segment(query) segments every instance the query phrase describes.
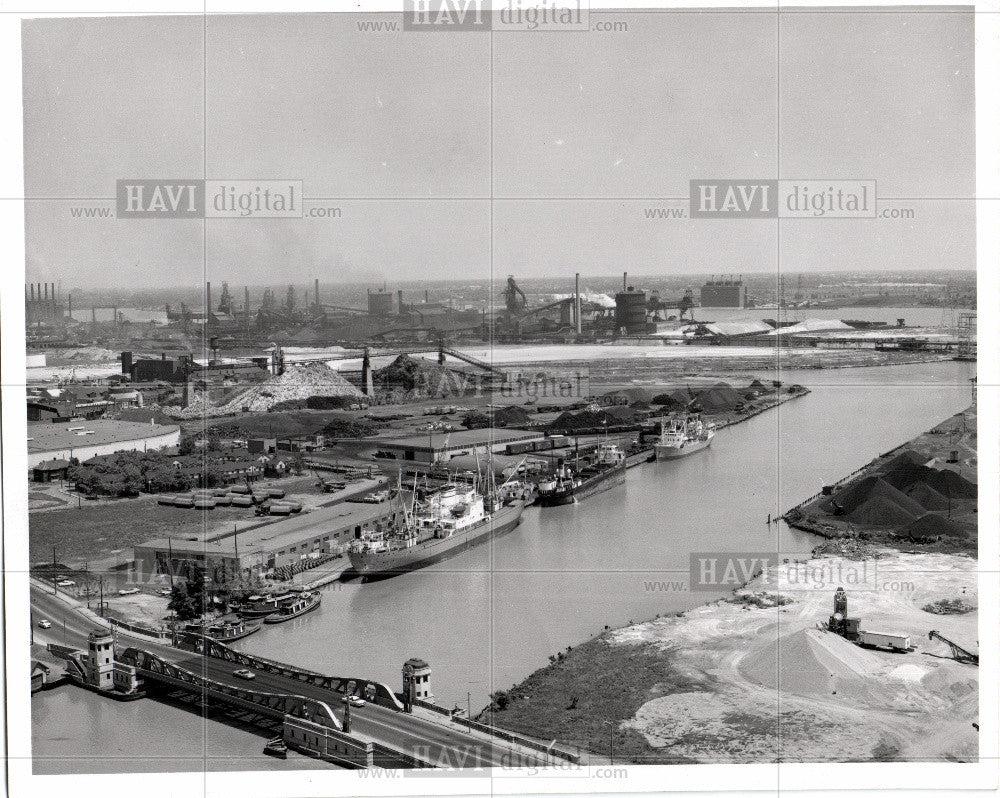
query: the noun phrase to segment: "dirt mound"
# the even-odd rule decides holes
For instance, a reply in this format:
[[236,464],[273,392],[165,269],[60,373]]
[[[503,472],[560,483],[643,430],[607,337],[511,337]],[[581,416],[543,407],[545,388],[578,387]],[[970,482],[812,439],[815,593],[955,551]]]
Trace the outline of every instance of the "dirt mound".
[[520,407],[514,405],[498,409],[493,418],[495,424],[502,427],[523,425],[530,421],[530,417],[529,413]]
[[904,489],[918,484],[922,484],[932,489],[945,498],[975,498],[978,493],[977,486],[957,473],[947,469],[938,469],[916,464],[910,461],[902,461],[894,467],[883,472],[883,479],[899,489]]
[[605,426],[615,426],[624,423],[614,416],[604,411],[594,411],[584,410],[577,413],[564,412],[549,424],[547,429],[554,431],[564,430],[569,431],[591,429],[599,429]]
[[742,398],[728,383],[720,382],[698,393],[695,399],[705,411],[720,411],[733,409],[738,403],[742,402]]
[[373,372],[372,379],[375,390],[391,398],[404,399],[417,399],[463,395],[475,390],[475,382],[467,374],[424,360],[415,358],[402,354],[388,365]]
[[[876,474],[861,479],[837,493],[820,507],[826,512],[850,516],[875,497],[893,503],[903,510],[905,517],[900,516],[899,523],[904,524],[924,513],[925,508]],[[870,511],[877,515],[880,506],[885,508],[885,502],[881,501],[872,505]]]
[[912,449],[905,449],[882,466],[881,470],[885,473],[891,472],[898,468],[909,465],[923,466],[928,459]]
[[930,486],[923,482],[918,482],[904,488],[903,492],[922,506],[928,510],[938,510],[947,509],[949,503],[947,498]]
[[935,513],[927,513],[909,523],[902,531],[905,535],[914,540],[935,540],[939,537],[946,537],[964,539],[972,537],[974,532],[968,525],[957,523]]
[[898,527],[911,521],[918,517],[918,513],[923,513],[923,508],[916,504],[919,511],[915,512],[905,507],[891,498],[883,495],[874,495],[862,504],[847,516],[850,520],[858,523],[884,527]]

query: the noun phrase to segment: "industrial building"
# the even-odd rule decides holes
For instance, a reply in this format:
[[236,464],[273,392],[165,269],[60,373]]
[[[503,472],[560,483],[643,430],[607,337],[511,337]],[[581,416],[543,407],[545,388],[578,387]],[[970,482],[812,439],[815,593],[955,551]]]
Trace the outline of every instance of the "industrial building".
[[67,309],[57,301],[56,283],[29,284],[25,292],[25,322],[30,325],[45,322],[55,322],[62,323]]
[[89,420],[78,423],[58,423],[44,422],[28,424],[28,468],[33,469],[46,461],[78,459],[82,462],[95,456],[111,454],[122,451],[144,451],[178,445],[180,440],[180,427],[176,425],[162,425],[103,420]]
[[544,432],[513,429],[485,428],[432,434],[416,435],[397,438],[376,439],[371,441],[386,458],[423,463],[435,463],[446,462],[457,455],[473,455],[478,452],[479,456],[484,457],[491,452],[504,453],[511,444],[535,442],[545,440]]
[[197,567],[210,577],[220,582],[239,574],[252,576],[277,568],[294,565],[308,559],[343,552],[351,541],[369,531],[379,531],[396,522],[402,511],[399,502],[385,502],[377,504],[358,502],[343,502],[270,523],[255,522],[242,529],[212,534],[197,540],[169,539],[165,538],[148,541],[134,547],[135,579],[167,575],[184,577]]
[[748,306],[747,289],[742,280],[741,276],[735,278],[731,276],[721,278],[717,281],[714,277],[701,286],[700,301],[701,307],[718,308],[744,308]]

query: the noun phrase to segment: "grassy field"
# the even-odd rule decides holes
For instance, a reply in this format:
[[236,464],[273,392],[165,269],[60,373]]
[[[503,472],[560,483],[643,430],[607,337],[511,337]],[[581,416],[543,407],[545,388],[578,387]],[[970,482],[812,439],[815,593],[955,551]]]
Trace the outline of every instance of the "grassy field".
[[84,502],[82,508],[52,510],[29,515],[29,556],[31,564],[51,560],[53,544],[60,562],[72,564],[88,560],[93,562],[125,550],[130,557],[132,545],[157,537],[182,537],[197,534],[208,528],[226,527],[234,521],[254,518],[252,508],[219,508],[206,512],[158,505],[155,497],[144,496],[136,499],[127,499],[97,504]]
[[[492,713],[492,721],[498,726],[545,740],[557,739],[562,746],[576,746],[606,756],[611,754],[611,736],[613,732],[615,761],[668,764],[688,761],[650,747],[643,736],[631,730],[619,730],[617,724],[633,717],[640,706],[653,698],[672,693],[710,689],[708,685],[693,680],[676,669],[667,655],[651,646],[609,645],[602,636],[575,647],[560,660],[537,671],[509,691],[507,708]],[[490,712],[481,719],[489,723]]]

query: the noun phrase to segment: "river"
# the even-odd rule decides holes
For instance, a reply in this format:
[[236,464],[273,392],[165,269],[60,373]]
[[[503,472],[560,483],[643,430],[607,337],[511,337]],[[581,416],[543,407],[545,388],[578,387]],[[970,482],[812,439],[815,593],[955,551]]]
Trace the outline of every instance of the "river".
[[[777,551],[789,557],[807,554],[818,539],[766,521],[889,449],[899,445],[969,405],[975,365],[948,361],[921,365],[780,373],[781,380],[806,385],[811,393],[718,433],[711,449],[679,462],[643,465],[628,471],[626,484],[569,507],[528,509],[520,526],[507,535],[428,568],[380,582],[335,584],[324,588],[321,610],[289,623],[270,626],[239,644],[245,650],[329,673],[375,678],[400,690],[402,664],[412,655],[427,659],[433,670],[431,686],[439,705],[484,706],[491,691],[505,689],[547,663],[548,656],[591,637],[604,629],[684,610],[722,595],[674,589],[669,582],[686,581],[691,551]],[[123,740],[156,739],[158,748],[185,757],[193,735],[201,740],[202,720],[196,716],[174,709],[147,726],[139,705],[117,705],[87,693],[75,695],[73,705],[102,704],[103,708],[66,714],[59,691],[34,697],[34,707],[53,706],[52,712],[35,712],[34,743],[38,754],[84,750],[97,717],[113,714]],[[259,737],[251,740],[236,747],[259,749]],[[251,735],[220,726],[220,735]]]

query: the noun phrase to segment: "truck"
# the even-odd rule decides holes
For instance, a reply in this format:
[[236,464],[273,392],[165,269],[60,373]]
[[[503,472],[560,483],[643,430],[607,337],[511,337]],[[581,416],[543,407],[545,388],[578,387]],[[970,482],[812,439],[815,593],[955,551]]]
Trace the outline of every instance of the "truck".
[[897,633],[889,633],[870,631],[859,631],[858,644],[865,647],[888,649],[895,651],[906,651],[910,649],[910,636]]

